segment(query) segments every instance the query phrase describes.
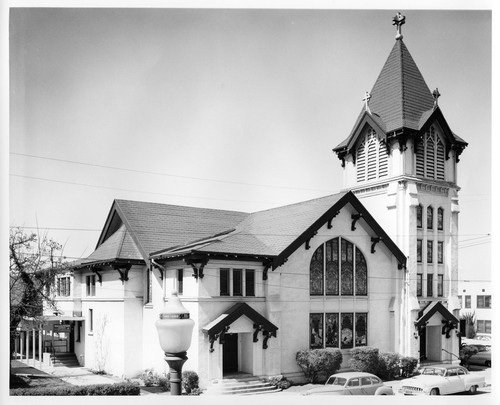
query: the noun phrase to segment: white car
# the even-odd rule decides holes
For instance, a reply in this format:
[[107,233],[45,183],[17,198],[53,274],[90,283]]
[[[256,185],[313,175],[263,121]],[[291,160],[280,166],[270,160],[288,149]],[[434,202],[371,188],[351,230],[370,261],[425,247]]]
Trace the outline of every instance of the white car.
[[338,373],[330,376],[325,385],[311,389],[304,393],[304,395],[315,395],[319,394],[326,395],[395,395],[391,387],[384,384],[379,377],[369,373],[363,372],[345,372],[343,373]]
[[438,365],[426,366],[419,370],[422,374],[402,381],[399,392],[405,395],[446,395],[455,393],[468,391],[472,394],[476,393],[477,389],[485,385],[485,380],[484,376],[471,373],[464,367],[450,364],[442,364]]

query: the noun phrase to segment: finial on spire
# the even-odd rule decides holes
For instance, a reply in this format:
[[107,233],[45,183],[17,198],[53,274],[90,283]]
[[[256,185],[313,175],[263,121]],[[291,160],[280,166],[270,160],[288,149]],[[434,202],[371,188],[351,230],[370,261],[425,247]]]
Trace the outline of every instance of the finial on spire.
[[434,99],[434,107],[435,109],[438,105],[438,99],[440,96],[441,95],[437,87],[432,93],[432,95]]
[[396,25],[397,31],[397,33],[395,38],[396,40],[400,40],[404,37],[403,36],[401,33],[401,27],[405,22],[406,17],[402,15],[402,14],[398,12],[396,16],[393,19],[393,25]]
[[371,95],[367,90],[365,93],[365,98],[364,96],[363,100],[365,104],[365,111],[367,111],[370,115],[371,113],[369,106],[369,100],[371,99]]

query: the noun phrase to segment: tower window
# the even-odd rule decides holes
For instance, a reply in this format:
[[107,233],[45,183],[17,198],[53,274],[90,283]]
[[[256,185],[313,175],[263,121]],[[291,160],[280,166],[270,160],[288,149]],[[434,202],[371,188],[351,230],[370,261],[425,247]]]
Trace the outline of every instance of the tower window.
[[434,126],[431,126],[417,145],[416,156],[416,175],[419,176],[440,180],[445,180],[445,150],[444,145]]
[[417,262],[422,262],[422,241],[421,239],[417,239]]
[[444,215],[443,214],[443,208],[439,207],[437,213],[437,228],[438,230],[442,230],[444,229],[443,220]]
[[427,209],[427,229],[433,229],[433,208],[430,206],[428,206]]
[[427,243],[427,263],[433,263],[433,242],[432,240],[428,240]]
[[422,205],[419,205],[416,207],[417,211],[417,228],[422,228],[422,223],[423,209]]
[[388,175],[388,156],[385,143],[383,140],[379,140],[375,131],[370,127],[363,140],[358,147],[356,151],[356,159],[357,181],[360,182],[384,177]]

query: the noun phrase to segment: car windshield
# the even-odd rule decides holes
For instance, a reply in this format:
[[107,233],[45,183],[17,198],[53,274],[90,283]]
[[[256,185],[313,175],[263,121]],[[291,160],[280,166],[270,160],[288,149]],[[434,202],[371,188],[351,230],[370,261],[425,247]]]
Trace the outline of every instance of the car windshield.
[[422,374],[425,375],[433,375],[444,376],[445,374],[445,369],[439,368],[429,367],[427,367],[423,369]]
[[344,386],[346,382],[346,378],[337,377],[333,378],[332,377],[327,381],[327,385],[335,385]]

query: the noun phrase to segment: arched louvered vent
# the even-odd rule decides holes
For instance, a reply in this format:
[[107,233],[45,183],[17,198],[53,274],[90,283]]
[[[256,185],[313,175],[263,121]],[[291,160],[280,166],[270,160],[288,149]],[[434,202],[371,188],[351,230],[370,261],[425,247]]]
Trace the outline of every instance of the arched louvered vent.
[[357,182],[362,182],[388,176],[388,156],[384,141],[379,140],[374,130],[370,128],[356,150],[356,170]]
[[445,150],[444,145],[433,125],[428,131],[427,131],[417,147],[416,160],[416,169],[415,171],[417,176],[441,180],[445,180]]

